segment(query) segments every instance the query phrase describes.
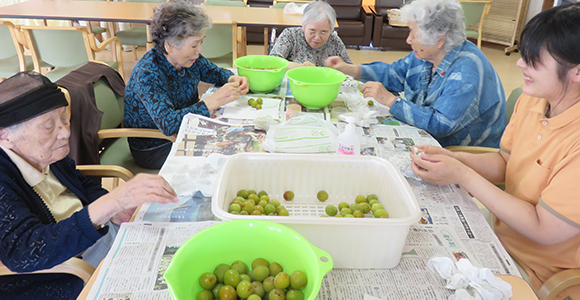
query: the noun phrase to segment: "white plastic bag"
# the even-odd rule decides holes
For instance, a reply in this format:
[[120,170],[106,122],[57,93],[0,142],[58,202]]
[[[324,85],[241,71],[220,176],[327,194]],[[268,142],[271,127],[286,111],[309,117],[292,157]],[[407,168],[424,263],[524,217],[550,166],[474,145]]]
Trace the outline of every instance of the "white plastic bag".
[[331,123],[327,121],[319,119],[311,115],[302,115],[290,119],[282,125],[272,125],[267,132],[266,138],[262,145],[266,151],[271,152],[296,153],[328,153],[336,151],[336,143],[339,132],[337,128]]

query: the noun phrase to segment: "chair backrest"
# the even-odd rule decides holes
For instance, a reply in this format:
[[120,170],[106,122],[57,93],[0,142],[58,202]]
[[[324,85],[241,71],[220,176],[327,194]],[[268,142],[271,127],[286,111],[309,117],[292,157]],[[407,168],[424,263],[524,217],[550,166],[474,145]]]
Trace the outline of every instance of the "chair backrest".
[[470,26],[480,22],[484,11],[485,3],[484,1],[459,1],[463,9],[465,17],[465,22],[466,28],[469,28]]
[[109,129],[118,127],[123,122],[124,104],[124,97],[119,96],[115,93],[104,79],[99,79],[93,86],[95,94],[95,100],[98,109],[103,112],[100,129]]
[[[202,55],[211,60],[215,58],[223,57],[232,53],[231,62],[229,57],[225,59],[227,60],[227,64],[217,64],[226,67],[232,67],[233,65],[234,40],[238,38],[233,36],[233,29],[237,28],[237,24],[230,25],[228,24],[214,24],[206,33],[202,48]],[[243,1],[235,0],[207,0],[203,5],[210,6],[223,6],[246,7],[247,5]]]
[[18,54],[16,50],[15,44],[12,42],[13,38],[12,33],[13,35],[14,25],[10,22],[0,21],[0,40],[3,41],[0,45],[0,59],[5,59],[17,56]]
[[274,0],[272,7],[273,8],[282,9],[288,4],[292,2],[296,4],[299,7],[303,6],[303,5],[311,3],[312,1],[305,0],[301,1],[279,0]]
[[506,123],[509,123],[510,120],[514,110],[515,105],[517,101],[523,92],[521,87],[518,87],[511,92],[507,100],[506,105]]
[[38,63],[38,59],[56,67],[71,67],[81,65],[89,61],[89,59],[94,59],[94,55],[89,44],[87,28],[81,27],[47,27],[21,26],[24,33],[32,55],[36,71],[40,71],[40,67]]

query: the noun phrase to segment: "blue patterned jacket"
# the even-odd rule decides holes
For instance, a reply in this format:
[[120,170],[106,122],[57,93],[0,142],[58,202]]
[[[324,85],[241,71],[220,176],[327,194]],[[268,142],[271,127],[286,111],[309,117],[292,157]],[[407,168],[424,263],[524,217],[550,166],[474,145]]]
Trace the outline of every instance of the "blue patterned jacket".
[[390,111],[397,119],[425,130],[435,137],[443,147],[454,145],[468,145],[493,147],[498,148],[500,139],[506,126],[506,104],[504,90],[498,75],[484,54],[471,41],[466,41],[461,45],[456,47],[447,54],[431,78],[432,63],[417,59],[412,52],[404,58],[389,65],[383,62],[376,62],[362,66],[362,81],[380,81],[390,92],[404,92],[391,107]]
[[[183,118],[186,114],[191,113],[202,115],[209,117],[210,113],[205,103],[199,101],[198,90],[198,85],[200,81],[220,86],[226,83],[233,74],[231,71],[218,67],[201,55],[190,68],[182,68],[178,71],[166,58],[153,47],[138,61],[132,72],[126,88],[124,110],[124,126],[131,128],[158,128],[166,135],[177,134]],[[144,138],[129,138],[129,144],[135,149],[152,149],[169,142],[165,140]]]
[[[100,230],[95,230],[89,217],[87,205],[108,192],[99,185],[85,177],[77,171],[73,160],[68,157],[51,165],[50,169],[61,183],[71,190],[81,201],[85,207],[66,219],[56,223],[54,218],[40,197],[25,180],[18,169],[2,149],[0,151],[0,259],[5,266],[15,272],[27,272],[50,268],[78,255],[91,246],[108,231],[106,227]],[[0,276],[0,299],[76,299],[83,286],[82,280],[70,274],[41,274],[35,275]]]

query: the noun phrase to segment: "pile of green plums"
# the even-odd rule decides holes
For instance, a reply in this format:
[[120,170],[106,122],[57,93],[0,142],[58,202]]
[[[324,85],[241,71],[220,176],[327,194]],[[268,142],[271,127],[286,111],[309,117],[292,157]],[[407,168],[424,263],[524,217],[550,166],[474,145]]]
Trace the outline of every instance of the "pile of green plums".
[[367,196],[361,195],[357,195],[354,203],[350,204],[343,202],[339,203],[338,208],[333,205],[328,205],[325,207],[325,211],[328,216],[335,217],[345,217],[364,218],[366,213],[371,213],[376,218],[388,218],[388,214],[384,208],[380,203],[376,195],[374,194],[370,194]]
[[228,212],[233,214],[244,215],[257,215],[280,216],[289,216],[288,210],[282,205],[281,205],[279,200],[275,199],[270,199],[269,195],[263,190],[257,192],[254,190],[248,190],[242,189],[238,191],[236,196],[229,205]]
[[250,98],[248,101],[248,105],[249,105],[257,110],[262,109],[263,99],[261,98],[253,99],[255,98]]
[[307,284],[307,278],[305,273],[300,270],[295,270],[290,274],[286,273],[281,265],[276,262],[269,263],[269,261],[263,258],[257,258],[251,264],[251,270],[249,270],[247,265],[243,261],[237,260],[230,265],[223,263],[219,264],[212,272],[203,273],[199,278],[199,285],[204,289],[197,296],[197,300],[211,300],[215,299],[226,300],[238,299],[257,300],[265,299],[274,300],[304,300],[304,295],[302,290]]

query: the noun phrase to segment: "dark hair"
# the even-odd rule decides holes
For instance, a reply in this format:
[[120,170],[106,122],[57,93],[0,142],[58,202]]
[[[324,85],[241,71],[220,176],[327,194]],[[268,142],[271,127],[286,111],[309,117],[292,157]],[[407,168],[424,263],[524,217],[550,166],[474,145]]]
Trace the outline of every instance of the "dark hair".
[[151,30],[152,39],[155,49],[161,53],[166,54],[165,45],[166,41],[180,49],[183,40],[189,37],[197,35],[201,32],[210,28],[212,24],[211,18],[207,14],[203,8],[195,6],[190,2],[182,0],[177,0],[164,3],[155,9],[152,19]]
[[525,63],[535,68],[538,64],[542,64],[541,57],[541,52],[544,48],[559,64],[557,71],[558,77],[563,83],[566,77],[566,73],[573,67],[580,64],[580,3],[570,3],[554,7],[539,13],[530,20],[521,33],[520,43],[521,56]]

